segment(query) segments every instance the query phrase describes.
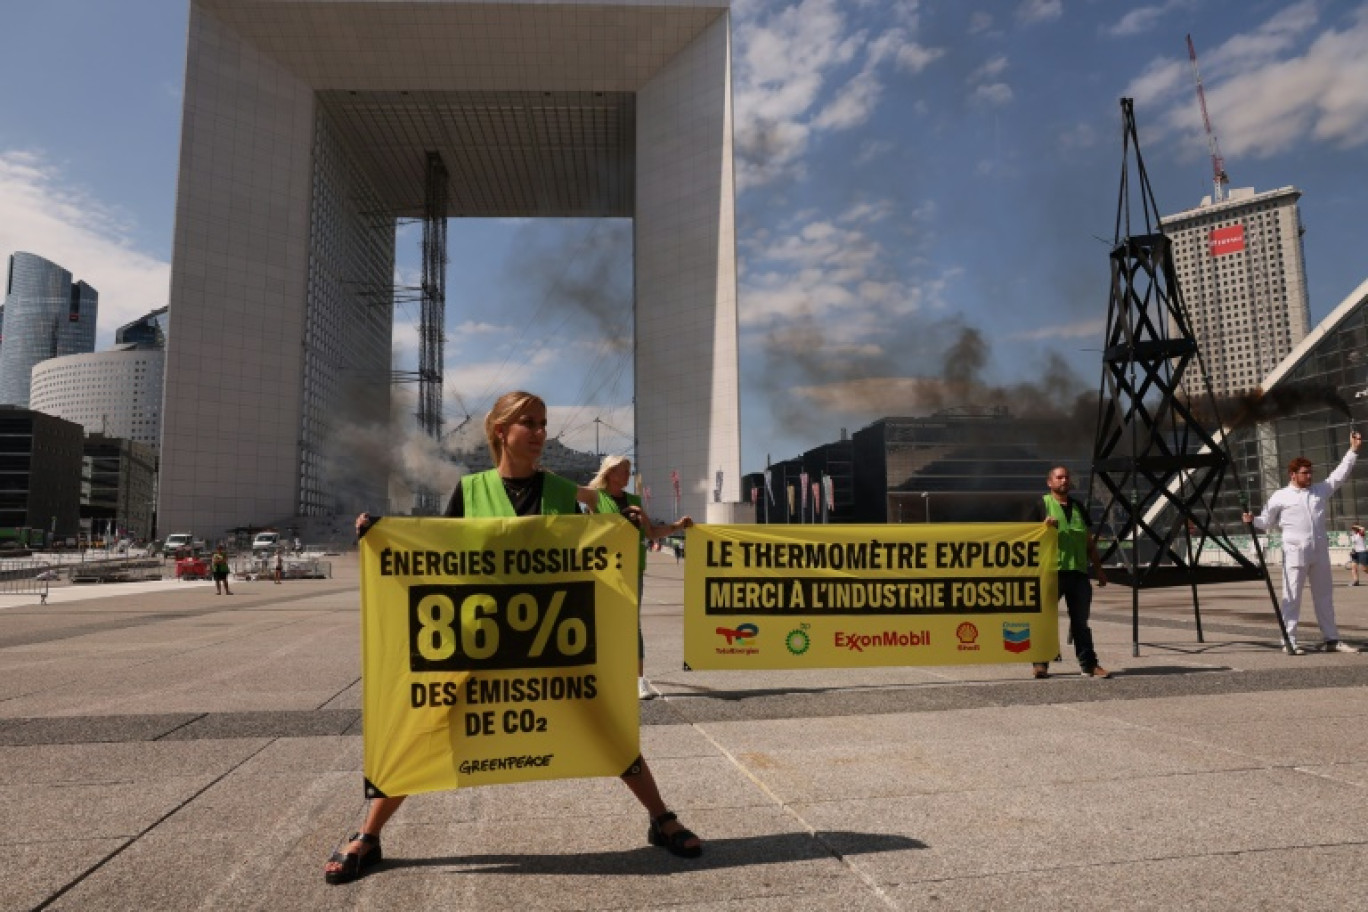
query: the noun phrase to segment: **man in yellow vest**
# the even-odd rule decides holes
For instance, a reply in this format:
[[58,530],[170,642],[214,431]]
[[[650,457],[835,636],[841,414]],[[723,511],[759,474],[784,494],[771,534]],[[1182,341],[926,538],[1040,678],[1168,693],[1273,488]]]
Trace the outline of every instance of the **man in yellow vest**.
[[[1107,585],[1107,579],[1095,546],[1095,537],[1090,531],[1086,507],[1076,499],[1069,496],[1071,485],[1069,470],[1063,465],[1052,467],[1047,478],[1048,492],[1041,500],[1038,515],[1045,524],[1058,529],[1058,583],[1060,596],[1065,602],[1070,622],[1070,633],[1083,677],[1092,678],[1110,678],[1110,673],[1098,663],[1089,622],[1092,593],[1087,567],[1092,566],[1099,587]],[[1033,668],[1035,678],[1049,677],[1048,663],[1034,663]]]

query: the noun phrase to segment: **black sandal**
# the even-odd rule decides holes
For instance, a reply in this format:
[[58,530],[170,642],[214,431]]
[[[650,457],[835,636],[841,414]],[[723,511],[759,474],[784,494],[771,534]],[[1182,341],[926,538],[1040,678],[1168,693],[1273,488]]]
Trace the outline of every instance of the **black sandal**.
[[361,877],[365,871],[381,862],[382,858],[382,850],[379,836],[365,833],[357,833],[348,838],[347,843],[358,842],[371,848],[362,853],[335,851],[327,861],[339,863],[341,867],[334,871],[325,871],[325,882],[331,885],[340,885],[352,882]]
[[684,858],[696,858],[702,855],[702,845],[685,845],[691,840],[698,840],[697,836],[690,830],[682,827],[667,835],[663,829],[665,824],[677,821],[677,814],[668,811],[652,820],[648,832],[648,840],[651,845],[666,848],[671,854]]

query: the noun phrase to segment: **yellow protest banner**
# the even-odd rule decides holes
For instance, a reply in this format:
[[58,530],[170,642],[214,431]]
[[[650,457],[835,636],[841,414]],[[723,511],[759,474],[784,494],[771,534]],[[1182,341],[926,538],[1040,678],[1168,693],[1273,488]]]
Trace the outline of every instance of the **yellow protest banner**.
[[376,522],[361,539],[364,768],[368,796],[376,797],[520,781],[620,775],[639,754],[639,708],[636,694],[638,531],[617,515],[477,519],[387,517]]
[[1000,663],[1053,660],[1058,653],[1057,532],[1041,523],[1006,524],[828,525],[699,525],[687,531],[684,661],[692,669],[768,669]]

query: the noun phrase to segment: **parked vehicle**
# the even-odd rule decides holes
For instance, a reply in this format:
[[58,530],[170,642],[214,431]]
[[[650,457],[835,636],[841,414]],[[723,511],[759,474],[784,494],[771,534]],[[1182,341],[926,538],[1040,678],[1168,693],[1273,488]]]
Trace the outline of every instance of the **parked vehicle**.
[[275,531],[264,531],[256,534],[252,543],[251,549],[253,553],[268,552],[274,552],[280,546],[280,533]]
[[209,562],[203,558],[191,557],[185,557],[177,560],[175,567],[175,575],[178,580],[204,580],[210,578],[210,569]]
[[168,535],[163,544],[162,550],[163,556],[176,556],[183,551],[188,554],[193,552],[197,548],[203,548],[203,541],[196,542],[192,533],[173,533]]

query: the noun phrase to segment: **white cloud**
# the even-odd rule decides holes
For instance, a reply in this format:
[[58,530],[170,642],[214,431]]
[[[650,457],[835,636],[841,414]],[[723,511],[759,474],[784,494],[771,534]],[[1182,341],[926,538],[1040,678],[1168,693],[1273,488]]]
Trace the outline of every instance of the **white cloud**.
[[1019,20],[1026,23],[1033,23],[1056,19],[1062,16],[1063,12],[1062,0],[1024,0],[1017,9],[1016,14]]
[[966,81],[973,88],[970,94],[970,103],[995,107],[1005,106],[1013,100],[1014,94],[1010,86],[999,78],[1008,68],[1008,58],[1004,55],[998,55],[988,60],[969,74]]
[[812,124],[819,129],[847,129],[866,122],[876,105],[883,86],[872,72],[864,71],[839,90],[835,99],[821,110]]
[[1048,326],[1009,334],[1006,338],[1010,341],[1046,341],[1062,339],[1099,338],[1106,333],[1106,319],[1102,318],[1096,320]]
[[866,140],[861,144],[859,152],[855,160],[855,164],[864,165],[884,156],[896,148],[895,144],[888,140]]
[[1142,73],[1128,84],[1122,95],[1133,99],[1136,109],[1143,111],[1166,101],[1170,101],[1175,93],[1181,89],[1192,87],[1190,71],[1187,62],[1171,58],[1162,58],[1150,62]]
[[993,83],[977,86],[971,94],[971,101],[995,107],[1005,106],[1011,102],[1014,96],[1011,87],[1005,83]]
[[1115,37],[1129,37],[1149,31],[1162,22],[1176,10],[1193,6],[1193,0],[1166,0],[1166,2],[1155,5],[1135,8],[1129,11],[1113,25],[1102,29],[1102,33]]
[[1066,151],[1070,150],[1091,148],[1097,144],[1098,138],[1096,129],[1089,123],[1080,123],[1061,132],[1058,137],[1059,148]]
[[[1227,161],[1243,156],[1266,157],[1290,151],[1300,143],[1312,141],[1347,149],[1368,144],[1368,74],[1368,5],[1360,6],[1341,30],[1330,28],[1315,34],[1315,5],[1306,1],[1283,10],[1250,32],[1237,34],[1208,54],[1199,50],[1209,113]],[[1159,119],[1160,133],[1187,136],[1190,149],[1206,148],[1200,111],[1195,100],[1186,61],[1162,60],[1151,63],[1127,93],[1164,111]],[[1238,176],[1238,164],[1230,170]]]
[[974,35],[985,33],[993,27],[994,21],[993,16],[989,13],[981,11],[975,11],[971,16],[968,30],[969,34]]
[[858,223],[873,224],[884,220],[894,212],[894,206],[890,200],[881,200],[860,202],[852,206],[838,216],[837,221],[844,223]]
[[467,320],[450,328],[451,334],[465,336],[494,334],[506,331],[509,328],[503,325],[484,322],[480,322]]
[[73,188],[68,177],[40,151],[0,150],[0,257],[19,250],[41,256],[70,271],[75,281],[83,280],[99,292],[97,349],[111,344],[115,328],[168,303],[170,264],[132,248],[130,227],[125,216],[79,188]]
[[987,61],[971,73],[967,79],[970,84],[975,84],[989,81],[1001,75],[1008,68],[1008,58],[1004,55],[997,55]]
[[945,52],[923,46],[914,39],[917,3],[904,3],[895,10],[900,25],[873,36],[852,26],[840,0],[802,0],[776,8],[755,3],[734,8],[734,92],[736,107],[735,145],[738,192],[781,178],[800,179],[806,175],[804,156],[813,138],[827,132],[848,130],[868,122],[877,107],[885,85],[878,69],[889,64],[904,72],[918,74]]

